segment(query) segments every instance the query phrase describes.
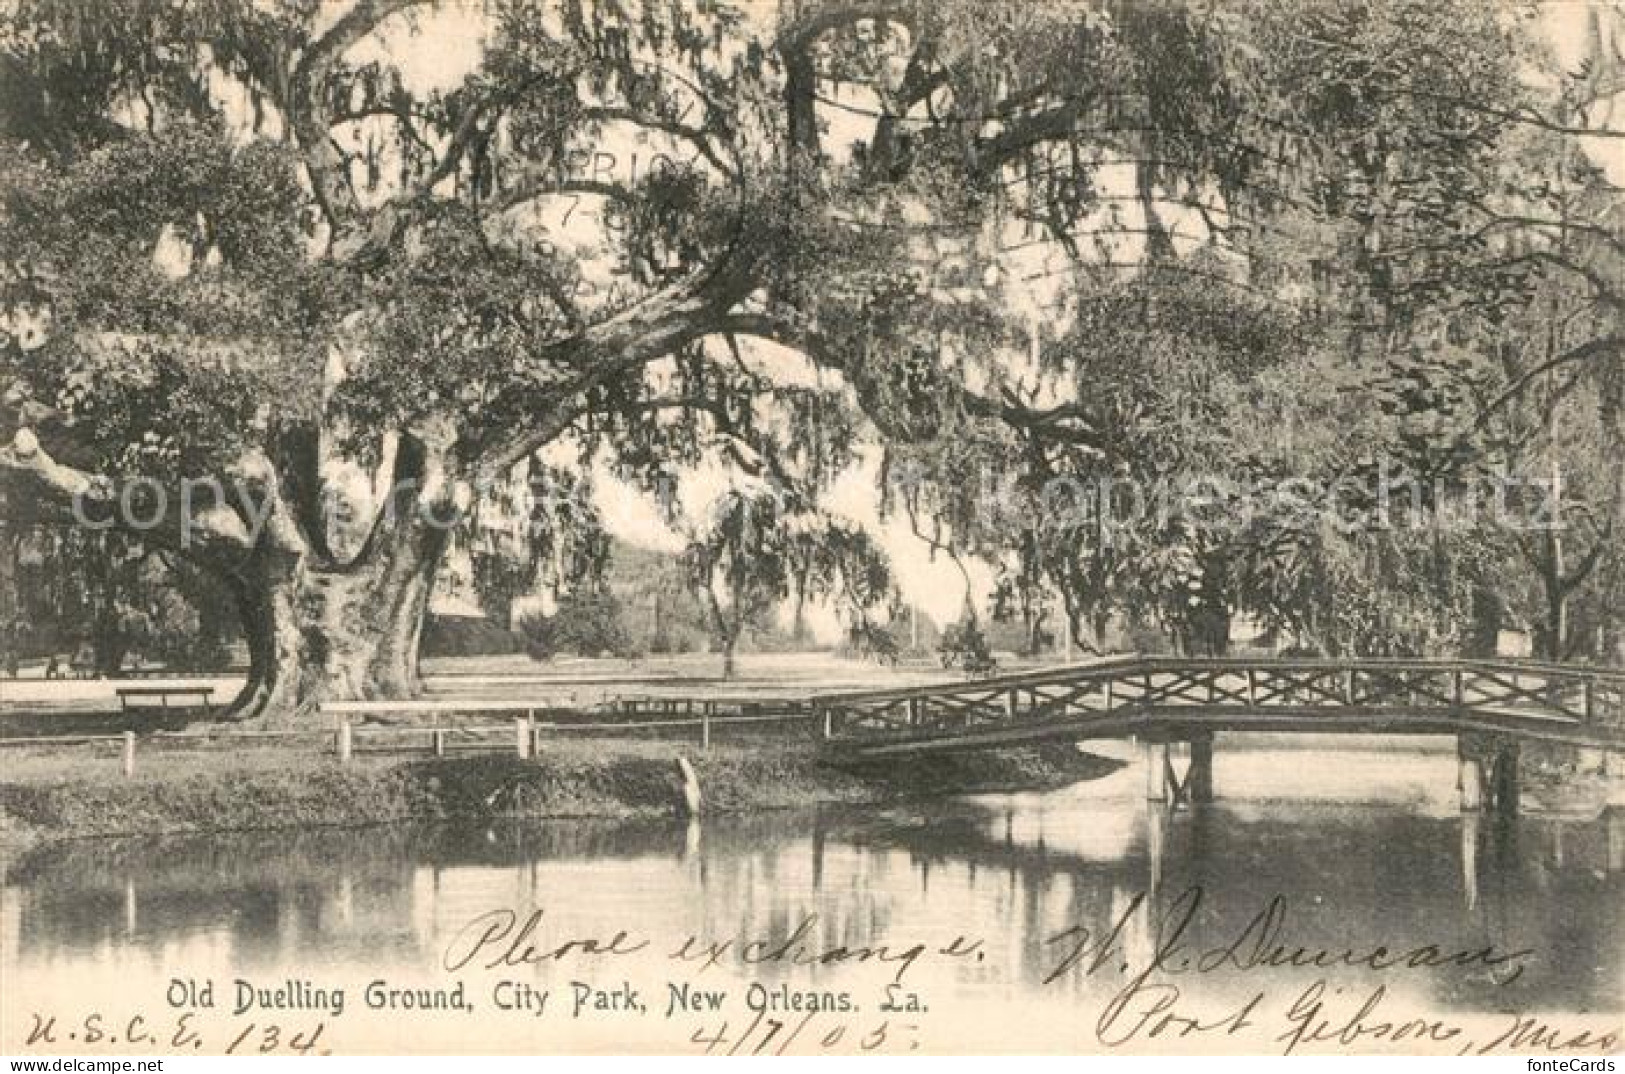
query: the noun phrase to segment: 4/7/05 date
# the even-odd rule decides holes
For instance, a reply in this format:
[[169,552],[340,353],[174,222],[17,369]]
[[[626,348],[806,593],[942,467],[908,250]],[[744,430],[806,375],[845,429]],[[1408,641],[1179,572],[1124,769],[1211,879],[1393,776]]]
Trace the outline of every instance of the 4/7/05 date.
[[865,1024],[828,1012],[810,1011],[799,1017],[777,1018],[759,1010],[754,1017],[732,1025],[727,1021],[702,1025],[692,1032],[689,1043],[702,1049],[705,1055],[810,1055],[828,1052],[897,1054],[916,1051],[921,1047],[917,1025],[885,1020]]
[[24,1048],[62,1047],[104,1047],[123,1050],[145,1048],[173,1053],[188,1051],[225,1055],[242,1054],[330,1054],[321,1046],[326,1022],[294,1027],[275,1023],[230,1019],[219,1025],[201,1025],[195,1011],[152,1020],[139,1013],[124,1019],[93,1011],[77,1019],[65,1019],[53,1014],[31,1013],[32,1025],[24,1041]]

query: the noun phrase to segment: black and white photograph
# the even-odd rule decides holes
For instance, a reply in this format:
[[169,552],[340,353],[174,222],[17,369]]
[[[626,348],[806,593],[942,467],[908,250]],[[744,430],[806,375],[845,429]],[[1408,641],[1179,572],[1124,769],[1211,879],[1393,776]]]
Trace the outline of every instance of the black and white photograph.
[[14,1069],[141,1070],[222,1056],[1082,1056],[1499,1057],[1502,1070],[1612,1071],[1625,1049],[1625,4],[1618,0],[0,0],[0,1049]]

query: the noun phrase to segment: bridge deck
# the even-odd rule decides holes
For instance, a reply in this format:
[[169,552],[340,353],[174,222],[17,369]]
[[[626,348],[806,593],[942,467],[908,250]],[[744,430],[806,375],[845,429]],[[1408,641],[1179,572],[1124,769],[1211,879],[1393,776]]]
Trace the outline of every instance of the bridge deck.
[[1033,673],[914,688],[828,695],[814,699],[830,747],[864,755],[974,748],[1049,740],[1186,734],[1203,730],[1253,730],[1435,734],[1492,734],[1625,751],[1625,672],[1527,662],[1411,660],[1174,659],[1136,657]]

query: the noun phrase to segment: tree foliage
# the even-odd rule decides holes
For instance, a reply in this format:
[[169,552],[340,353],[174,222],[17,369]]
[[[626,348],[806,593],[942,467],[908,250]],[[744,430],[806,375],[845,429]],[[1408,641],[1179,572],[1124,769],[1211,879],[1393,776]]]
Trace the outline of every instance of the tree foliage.
[[[181,478],[221,478],[201,495],[195,533],[156,528],[144,538],[210,571],[238,596],[256,668],[242,710],[305,709],[323,696],[410,693],[426,592],[476,503],[498,496],[515,469],[565,444],[579,475],[602,464],[676,507],[687,475],[718,466],[788,491],[771,525],[727,510],[691,550],[691,573],[737,590],[741,613],[829,575],[852,607],[875,607],[878,575],[818,567],[778,524],[811,508],[871,435],[885,443],[885,499],[943,554],[1000,562],[1020,592],[1058,587],[1075,628],[1125,608],[1153,615],[1188,648],[1222,650],[1238,611],[1317,636],[1316,645],[1396,649],[1460,635],[1461,594],[1499,570],[1483,542],[1329,534],[1295,510],[1261,511],[1234,525],[1235,489],[1297,476],[1325,488],[1370,484],[1380,461],[1447,493],[1531,452],[1507,444],[1529,391],[1556,373],[1569,408],[1594,400],[1596,437],[1544,436],[1546,455],[1605,460],[1618,421],[1622,263],[1617,196],[1577,141],[1616,92],[1617,58],[1599,44],[1582,71],[1554,70],[1524,12],[1460,0],[1245,0],[1227,5],[789,0],[775,8],[601,0],[505,0],[482,9],[400,0],[92,4],[23,0],[0,17],[7,153],[0,171],[0,240],[7,249],[3,428],[9,511],[41,514],[87,488],[99,505],[176,497]],[[1552,606],[1595,608],[1616,568],[1606,496],[1586,493],[1593,547],[1525,548]],[[1200,470],[1229,482],[1223,501],[1103,523],[1103,482],[1167,485]],[[477,25],[481,47],[433,81],[403,62],[448,17]],[[512,548],[475,569],[498,606],[522,580],[531,554]],[[1091,490],[1061,524],[1043,504],[1058,480]],[[1447,562],[1464,588],[1435,593],[1417,581]],[[820,555],[860,555],[849,535],[824,529]],[[1259,424],[1308,429],[1298,449],[1271,443]],[[1412,600],[1383,637],[1359,606],[1395,609]],[[1009,520],[983,509],[987,498],[1026,506]],[[763,541],[760,563],[728,550]]]

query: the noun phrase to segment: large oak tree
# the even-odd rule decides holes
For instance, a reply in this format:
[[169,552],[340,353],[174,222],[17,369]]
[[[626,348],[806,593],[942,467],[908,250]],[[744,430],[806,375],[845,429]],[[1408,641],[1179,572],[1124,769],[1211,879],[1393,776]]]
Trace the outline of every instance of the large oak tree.
[[[341,9],[309,3],[30,0],[10,7],[0,27],[7,143],[0,242],[7,250],[4,471],[9,514],[123,528],[219,577],[234,592],[253,662],[237,715],[306,713],[322,698],[403,695],[415,689],[418,630],[448,535],[485,489],[562,436],[605,444],[622,468],[654,484],[703,438],[732,440],[744,466],[818,477],[851,444],[815,432],[855,400],[891,434],[928,435],[944,383],[956,401],[1023,418],[1024,408],[998,391],[996,362],[974,395],[957,370],[919,369],[926,358],[890,338],[934,322],[932,309],[997,305],[967,257],[925,279],[900,256],[894,226],[906,212],[954,219],[954,230],[991,210],[1010,163],[1078,117],[1070,88],[1042,82],[1106,44],[1111,29],[1084,9],[1030,15],[974,4],[790,4],[781,8],[596,2],[457,4],[363,0]],[[482,42],[455,79],[414,77],[405,60],[473,22]],[[845,384],[783,377],[784,345],[801,350]],[[850,93],[865,104],[856,131],[834,132],[825,96]],[[1013,46],[989,56],[989,33]]]

